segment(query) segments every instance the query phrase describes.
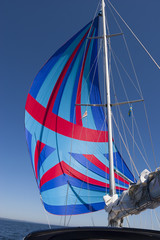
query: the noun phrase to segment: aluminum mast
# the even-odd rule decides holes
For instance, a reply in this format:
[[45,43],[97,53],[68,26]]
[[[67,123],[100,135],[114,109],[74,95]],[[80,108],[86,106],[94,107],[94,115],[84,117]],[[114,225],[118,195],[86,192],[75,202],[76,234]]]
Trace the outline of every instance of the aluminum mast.
[[113,153],[112,133],[112,117],[111,110],[110,93],[110,83],[108,65],[108,56],[107,45],[106,30],[105,13],[105,7],[104,0],[102,0],[102,8],[103,26],[103,33],[104,51],[105,69],[106,84],[107,96],[107,104],[108,122],[108,135],[109,161],[109,170],[110,176],[109,174],[110,190],[110,196],[112,197],[115,193],[115,187],[114,170]]

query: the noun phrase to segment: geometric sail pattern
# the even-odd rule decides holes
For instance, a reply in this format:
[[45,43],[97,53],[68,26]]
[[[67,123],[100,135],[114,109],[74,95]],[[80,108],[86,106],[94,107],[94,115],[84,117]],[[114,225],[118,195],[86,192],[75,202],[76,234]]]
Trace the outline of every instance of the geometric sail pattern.
[[[97,56],[98,48],[98,40],[90,38],[98,35],[98,27],[99,17],[96,17],[93,22],[88,24],[76,34],[55,53],[42,68],[34,80],[26,101],[25,114],[25,125],[27,142],[34,171],[45,209],[51,213],[61,215],[67,215],[87,213],[103,209],[104,205],[103,197],[109,190],[109,172],[108,149],[108,133],[103,108],[99,107],[88,106],[86,111],[86,107],[77,105],[83,103],[94,104],[92,103],[102,104],[101,97],[98,74]],[[134,181],[133,176],[113,143],[114,159],[115,169],[117,170],[115,174],[116,190],[118,194],[127,189],[130,181]]]

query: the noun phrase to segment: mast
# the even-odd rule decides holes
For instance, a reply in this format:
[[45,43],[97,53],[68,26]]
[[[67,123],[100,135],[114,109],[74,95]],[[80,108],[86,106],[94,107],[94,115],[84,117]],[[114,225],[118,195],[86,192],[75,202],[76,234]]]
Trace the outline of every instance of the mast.
[[115,193],[115,187],[114,170],[113,154],[112,137],[112,119],[111,110],[110,93],[110,83],[108,65],[108,54],[107,47],[106,30],[105,13],[105,7],[104,0],[102,0],[102,8],[103,26],[103,32],[104,52],[105,70],[106,85],[107,95],[107,104],[108,122],[108,137],[109,161],[109,169],[110,175],[109,175],[110,193],[111,198]]

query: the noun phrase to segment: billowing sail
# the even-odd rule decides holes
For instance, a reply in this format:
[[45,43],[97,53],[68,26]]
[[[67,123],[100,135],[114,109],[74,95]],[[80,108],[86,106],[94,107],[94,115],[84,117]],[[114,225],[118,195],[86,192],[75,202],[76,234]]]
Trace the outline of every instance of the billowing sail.
[[[37,182],[43,202],[45,208],[48,212],[59,215],[68,215],[86,213],[103,209],[105,204],[102,197],[109,191],[109,175],[108,144],[108,137],[107,126],[104,114],[104,109],[101,107],[87,106],[81,106],[80,103],[95,104],[101,104],[101,93],[99,84],[97,59],[98,47],[98,38],[97,40],[99,16],[87,25],[75,35],[53,55],[36,76],[28,95],[25,110],[25,120],[26,136],[31,159]],[[123,190],[127,189],[130,181],[134,181],[134,177],[123,160],[113,143],[116,190],[119,196]]]

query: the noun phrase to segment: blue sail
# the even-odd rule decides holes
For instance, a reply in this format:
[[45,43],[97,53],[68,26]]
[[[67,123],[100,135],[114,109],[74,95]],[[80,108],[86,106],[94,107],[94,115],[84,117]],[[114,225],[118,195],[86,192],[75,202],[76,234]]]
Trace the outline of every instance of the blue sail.
[[[76,34],[52,56],[39,72],[34,80],[26,101],[25,114],[25,120],[26,136],[31,159],[37,182],[43,202],[45,208],[48,212],[59,215],[70,215],[86,213],[100,210],[104,208],[103,196],[109,191],[109,170],[108,147],[108,134],[103,107],[83,106],[79,104],[84,103],[91,104],[95,103],[102,104],[101,97],[98,74],[97,54],[98,50],[98,40],[93,38],[98,35],[98,29],[99,15]],[[134,177],[119,153],[113,143],[114,157],[114,162],[116,170],[115,176],[116,190],[118,194],[127,189],[130,181],[134,181]]]

